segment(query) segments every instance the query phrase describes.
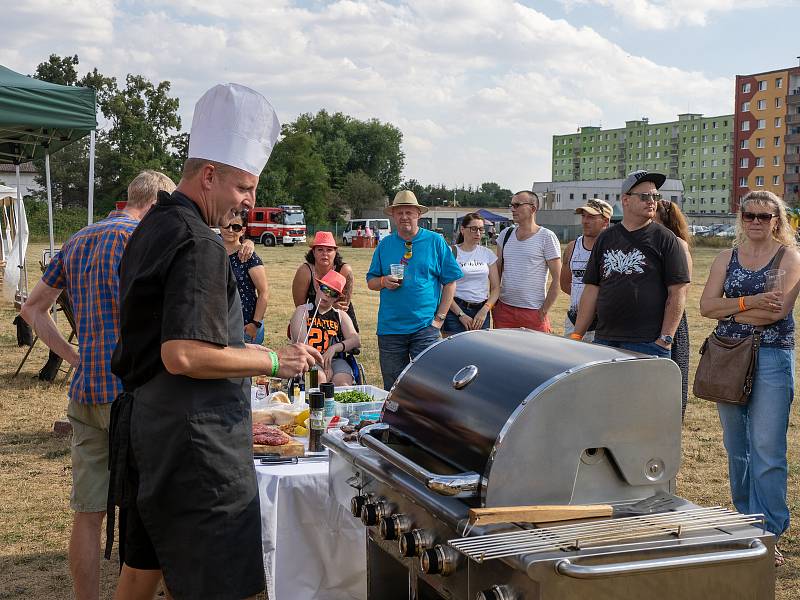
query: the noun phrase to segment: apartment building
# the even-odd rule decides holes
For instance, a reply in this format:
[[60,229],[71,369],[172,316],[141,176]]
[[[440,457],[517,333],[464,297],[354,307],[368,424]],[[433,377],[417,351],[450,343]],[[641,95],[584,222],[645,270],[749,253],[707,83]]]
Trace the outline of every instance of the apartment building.
[[650,123],[648,117],[627,121],[624,128],[604,129],[595,126],[581,127],[577,134],[553,135],[552,182],[586,181],[624,178],[629,172],[640,169],[662,172],[669,178],[683,181],[683,208],[686,212],[703,214],[728,213],[730,208],[733,152],[733,115],[708,117],[695,113],[679,114],[676,122]]
[[734,142],[734,200],[736,208],[743,195],[753,190],[766,190],[774,192],[791,205],[797,206],[800,202],[800,66],[749,75],[736,76]]

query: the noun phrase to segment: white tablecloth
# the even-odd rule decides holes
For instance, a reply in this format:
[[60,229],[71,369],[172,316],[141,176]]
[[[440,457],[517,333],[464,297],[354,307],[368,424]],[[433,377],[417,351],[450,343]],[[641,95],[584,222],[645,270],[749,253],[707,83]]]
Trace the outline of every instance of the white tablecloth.
[[328,496],[328,462],[309,462],[296,465],[256,465],[260,497],[262,525],[262,539],[269,600],[362,600],[366,598],[365,527],[339,504]]

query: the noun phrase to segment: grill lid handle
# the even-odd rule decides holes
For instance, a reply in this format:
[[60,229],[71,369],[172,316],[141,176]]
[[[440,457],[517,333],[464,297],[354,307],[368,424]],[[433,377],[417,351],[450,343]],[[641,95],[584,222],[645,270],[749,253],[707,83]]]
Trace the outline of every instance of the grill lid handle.
[[478,374],[478,368],[474,365],[468,365],[459,370],[452,378],[452,385],[454,389],[458,390],[462,389],[472,382]]
[[361,445],[374,451],[397,468],[424,484],[427,488],[436,493],[444,496],[469,497],[477,496],[481,479],[480,475],[473,471],[447,475],[433,473],[407,458],[378,439],[376,435],[390,430],[389,425],[382,423],[376,423],[360,429],[358,438]]

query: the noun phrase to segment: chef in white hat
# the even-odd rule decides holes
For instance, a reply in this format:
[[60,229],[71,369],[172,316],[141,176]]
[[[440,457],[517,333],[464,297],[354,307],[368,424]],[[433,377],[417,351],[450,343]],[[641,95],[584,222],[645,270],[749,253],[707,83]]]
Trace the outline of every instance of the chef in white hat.
[[243,326],[239,295],[223,243],[210,227],[226,225],[235,214],[254,206],[259,177],[276,142],[281,126],[270,103],[260,93],[239,84],[216,85],[201,97],[195,108],[190,136],[189,153],[179,185],[173,194],[160,193],[158,203],[140,224],[127,247],[120,266],[120,334],[111,369],[123,381],[125,392],[115,400],[111,427],[111,475],[108,535],[113,536],[114,506],[120,506],[120,556],[123,563],[116,599],[151,598],[162,575],[170,595],[174,598],[251,598],[264,589],[259,503],[252,457],[252,433],[250,409],[250,376],[261,374],[289,378],[323,361],[318,351],[301,343],[275,350],[243,343]]

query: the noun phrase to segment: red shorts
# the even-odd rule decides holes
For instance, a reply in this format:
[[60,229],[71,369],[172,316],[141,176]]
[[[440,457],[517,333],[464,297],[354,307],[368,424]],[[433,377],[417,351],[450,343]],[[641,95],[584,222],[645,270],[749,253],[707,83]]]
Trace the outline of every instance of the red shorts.
[[533,309],[516,307],[508,305],[498,300],[492,312],[493,328],[518,328],[522,327],[547,333],[552,333],[549,317],[546,314],[543,319],[539,309]]

